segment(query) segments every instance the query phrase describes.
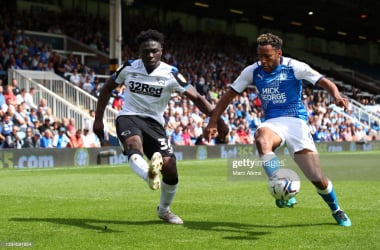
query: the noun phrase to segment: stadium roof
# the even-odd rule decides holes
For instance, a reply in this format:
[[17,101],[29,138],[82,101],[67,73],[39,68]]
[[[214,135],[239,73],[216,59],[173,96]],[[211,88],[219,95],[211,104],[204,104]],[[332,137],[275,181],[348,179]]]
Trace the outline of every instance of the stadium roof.
[[234,0],[229,2],[217,0],[148,0],[133,0],[134,4],[150,4],[157,7],[180,11],[202,17],[210,17],[232,21],[239,21],[256,24],[260,27],[273,28],[282,30],[286,32],[294,32],[303,34],[307,36],[315,36],[327,39],[343,41],[358,44],[371,41],[380,43],[380,16],[378,13],[380,10],[380,1],[372,0],[290,0],[281,0],[262,1],[254,0]]

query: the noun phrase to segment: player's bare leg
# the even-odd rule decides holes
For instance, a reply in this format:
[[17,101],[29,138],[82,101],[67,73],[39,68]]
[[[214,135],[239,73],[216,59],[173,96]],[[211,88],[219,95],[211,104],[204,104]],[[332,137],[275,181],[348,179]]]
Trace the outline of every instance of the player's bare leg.
[[326,202],[330,209],[334,218],[339,225],[347,227],[351,226],[351,222],[349,218],[346,214],[340,207],[332,183],[328,178],[324,176],[321,168],[320,163],[319,155],[316,153],[307,149],[303,150],[295,153],[294,159],[297,164],[303,172],[308,179],[313,183],[316,188],[317,192],[323,199]]
[[[265,172],[269,179],[276,171],[280,169],[280,162],[277,156],[274,152],[275,149],[281,145],[282,138],[274,132],[271,128],[265,127],[261,127],[256,131],[255,136],[255,140],[256,146],[260,156],[261,163],[265,171]],[[280,208],[293,208],[296,203],[297,203],[296,199],[293,197],[288,200],[282,200],[276,199],[275,202],[276,206]]]

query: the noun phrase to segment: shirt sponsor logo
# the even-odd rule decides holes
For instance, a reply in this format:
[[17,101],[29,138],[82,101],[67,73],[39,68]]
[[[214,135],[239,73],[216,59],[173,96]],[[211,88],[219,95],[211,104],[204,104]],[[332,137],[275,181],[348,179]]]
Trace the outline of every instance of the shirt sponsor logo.
[[272,88],[268,87],[270,88],[264,88],[262,89],[261,98],[266,101],[271,101],[274,103],[285,103],[286,101],[286,97],[285,93],[282,93],[280,92],[278,87]]
[[161,94],[163,90],[163,87],[159,87],[139,82],[131,81],[129,81],[129,87],[130,91],[137,94],[141,94],[156,97],[161,97]]

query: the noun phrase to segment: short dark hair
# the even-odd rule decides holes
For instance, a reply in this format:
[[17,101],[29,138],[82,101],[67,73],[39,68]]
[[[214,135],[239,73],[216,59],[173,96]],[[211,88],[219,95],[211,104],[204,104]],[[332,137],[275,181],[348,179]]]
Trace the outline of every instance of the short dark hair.
[[266,34],[261,34],[257,39],[257,45],[260,46],[270,45],[277,50],[282,49],[283,42],[281,38],[271,33],[264,33]]
[[153,40],[159,42],[163,47],[164,41],[164,37],[163,33],[153,29],[149,29],[147,30],[141,31],[137,37],[136,36],[136,41],[138,45],[140,45],[145,42],[151,40]]

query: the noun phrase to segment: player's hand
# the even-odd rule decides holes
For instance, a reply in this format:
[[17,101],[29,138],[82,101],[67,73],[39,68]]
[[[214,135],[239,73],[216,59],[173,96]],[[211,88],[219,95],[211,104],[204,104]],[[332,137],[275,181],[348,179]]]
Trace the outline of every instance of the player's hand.
[[349,108],[349,103],[348,99],[349,98],[343,97],[339,96],[341,97],[335,98],[335,104],[340,107],[347,109]]
[[211,141],[211,138],[216,137],[218,133],[217,127],[215,123],[215,125],[211,123],[210,123],[205,127],[203,135],[204,137],[208,142]]
[[218,133],[216,137],[216,143],[219,144],[223,144],[228,143],[228,139],[227,136],[229,132],[229,128],[221,118],[218,120],[217,129],[217,133]]

